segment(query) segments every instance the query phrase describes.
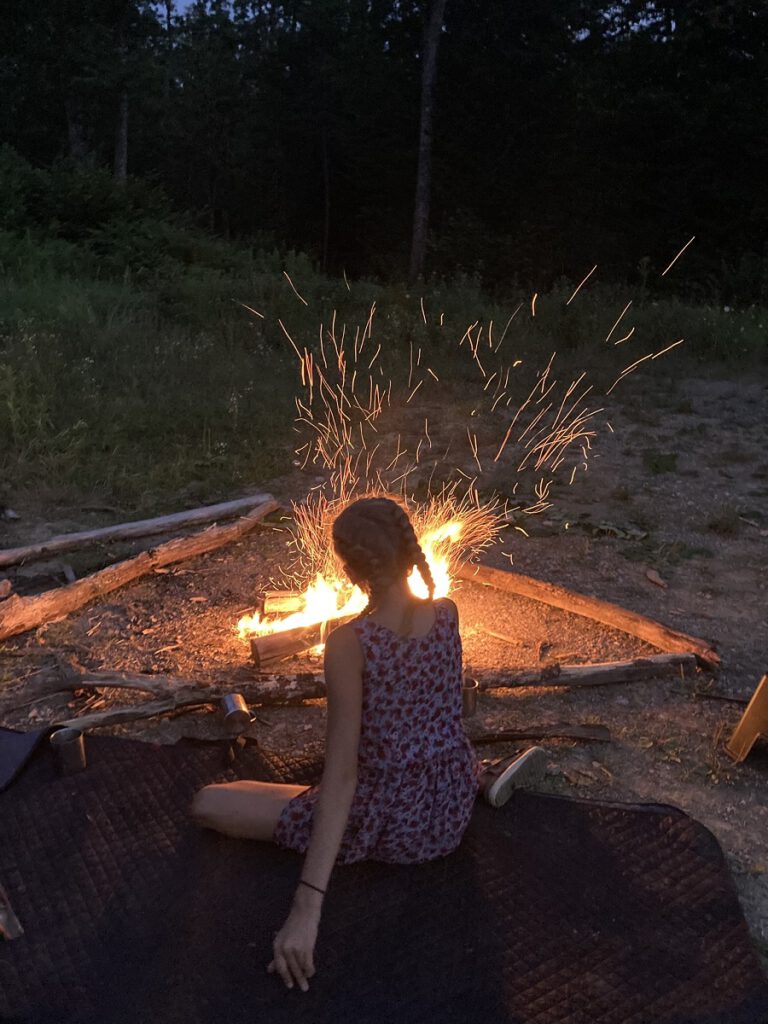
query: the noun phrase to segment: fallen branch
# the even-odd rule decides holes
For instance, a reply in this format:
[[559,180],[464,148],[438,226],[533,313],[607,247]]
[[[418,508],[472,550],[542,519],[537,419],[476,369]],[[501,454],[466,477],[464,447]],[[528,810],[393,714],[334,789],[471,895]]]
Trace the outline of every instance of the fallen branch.
[[41,559],[52,555],[97,543],[103,543],[116,540],[124,540],[174,531],[178,528],[212,522],[233,517],[272,500],[271,494],[257,494],[243,498],[149,519],[124,523],[97,529],[56,536],[45,541],[22,547],[0,550],[0,567]]
[[265,516],[279,508],[279,504],[271,497],[235,523],[224,526],[215,526],[188,536],[175,539],[108,567],[73,583],[29,597],[11,596],[0,605],[0,641],[77,610],[96,598],[113,591],[164,566],[209,552],[240,538],[256,526]]
[[535,668],[508,671],[504,671],[497,675],[483,675],[478,680],[480,690],[529,686],[582,687],[632,682],[653,678],[661,674],[682,671],[696,672],[697,659],[693,653],[682,654],[662,654],[622,661],[579,665],[564,665],[557,663]]
[[504,730],[492,733],[484,733],[470,738],[475,745],[482,745],[500,742],[535,739],[570,739],[603,742],[608,742],[612,738],[609,729],[603,725],[572,725],[565,723],[557,723],[550,726],[532,727],[525,730]]
[[73,728],[83,731],[94,728],[116,725],[156,716],[175,710],[187,703],[200,703],[199,701],[193,702],[168,700],[164,701],[147,701],[143,705],[114,708],[103,711],[87,714],[55,722],[56,726]]
[[253,682],[238,680],[206,682],[178,677],[110,671],[85,671],[52,669],[39,673],[36,680],[44,689],[44,696],[60,690],[101,689],[120,689],[144,692],[154,697],[177,702],[187,700],[200,703],[209,703],[228,693],[239,692],[249,704],[277,705],[325,697],[325,687],[322,675],[304,674],[263,676]]
[[696,700],[712,700],[736,704],[744,706],[749,705],[749,699],[722,694],[701,692],[698,692],[693,695]]
[[520,574],[478,565],[466,564],[458,570],[458,576],[465,581],[487,585],[505,592],[517,594],[594,620],[640,638],[664,651],[682,653],[693,653],[705,668],[716,671],[720,665],[720,658],[709,642],[674,630],[660,623],[614,604]]
[[[64,689],[115,689],[136,690],[147,693],[158,699],[187,700],[200,703],[210,702],[227,693],[239,692],[249,704],[263,706],[295,704],[326,697],[323,675],[310,673],[261,675],[256,681],[218,679],[210,683],[178,677],[110,671],[82,671],[62,663],[58,666],[37,671],[33,678],[35,689],[42,688],[41,698]],[[653,678],[664,672],[696,670],[696,660],[693,654],[683,655],[661,655],[629,661],[570,666],[555,664],[543,667],[508,671],[501,674],[480,676],[478,681],[480,690],[541,686],[562,687],[591,686],[624,683]],[[0,707],[19,708],[18,699],[28,697],[29,686],[11,688],[1,695]]]

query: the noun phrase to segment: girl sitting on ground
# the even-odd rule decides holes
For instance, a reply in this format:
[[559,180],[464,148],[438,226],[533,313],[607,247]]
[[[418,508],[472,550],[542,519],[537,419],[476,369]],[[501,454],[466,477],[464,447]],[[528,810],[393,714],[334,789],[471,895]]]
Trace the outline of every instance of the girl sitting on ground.
[[[447,855],[457,847],[468,824],[478,791],[495,807],[505,802],[514,787],[542,770],[543,749],[536,747],[482,772],[461,721],[462,654],[457,609],[450,599],[432,600],[435,583],[406,511],[387,498],[363,498],[349,505],[333,523],[333,546],[349,579],[369,595],[369,604],[361,616],[331,632],[326,644],[327,732],[324,770],[320,786],[310,787],[243,781],[205,787],[196,796],[192,813],[201,824],[232,836],[271,841],[306,855],[288,918],[274,941],[270,971],[279,973],[288,988],[298,985],[305,992],[315,971],[313,958],[323,899],[334,864],[368,859],[401,864],[419,863]],[[406,579],[415,565],[426,585],[431,599],[419,601],[411,592]]]

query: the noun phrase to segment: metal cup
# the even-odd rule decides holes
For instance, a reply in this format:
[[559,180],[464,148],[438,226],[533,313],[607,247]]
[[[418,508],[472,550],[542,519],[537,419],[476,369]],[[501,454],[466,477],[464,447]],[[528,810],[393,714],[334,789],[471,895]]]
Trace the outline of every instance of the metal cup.
[[473,678],[464,677],[462,687],[462,717],[466,718],[474,715],[476,711],[478,687],[478,680]]
[[75,728],[64,727],[53,732],[50,738],[50,743],[56,756],[59,773],[63,775],[71,775],[86,768],[86,758],[83,733]]
[[220,704],[226,725],[231,733],[236,735],[245,731],[251,723],[251,715],[244,699],[239,693],[223,695],[220,700]]

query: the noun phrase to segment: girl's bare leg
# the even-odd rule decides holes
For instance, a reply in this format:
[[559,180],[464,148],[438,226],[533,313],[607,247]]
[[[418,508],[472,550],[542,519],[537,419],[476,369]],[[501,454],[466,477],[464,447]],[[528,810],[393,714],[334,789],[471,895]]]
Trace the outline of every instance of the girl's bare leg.
[[202,826],[213,829],[231,837],[271,841],[278,820],[283,809],[291,799],[304,791],[308,787],[243,780],[229,783],[209,785],[197,792],[193,800],[191,814],[195,821]]

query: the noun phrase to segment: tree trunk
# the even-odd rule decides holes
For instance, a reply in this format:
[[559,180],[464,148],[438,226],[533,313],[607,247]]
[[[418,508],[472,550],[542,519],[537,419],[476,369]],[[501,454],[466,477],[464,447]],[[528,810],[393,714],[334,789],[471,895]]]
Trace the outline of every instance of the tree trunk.
[[70,92],[65,101],[65,109],[67,125],[69,158],[79,163],[86,163],[88,156],[88,148],[83,120],[82,104],[79,98]]
[[121,184],[125,182],[127,178],[128,146],[128,126],[129,104],[127,90],[123,89],[120,94],[115,139],[114,164],[114,179]]
[[426,248],[431,188],[431,168],[434,95],[437,70],[437,53],[447,0],[432,0],[425,32],[422,59],[422,78],[418,159],[409,278],[411,282],[423,276]]
[[323,126],[322,133],[322,163],[324,198],[323,232],[322,247],[322,267],[323,273],[327,271],[330,224],[331,203],[330,198],[330,172],[327,137],[327,130]]
[[166,78],[166,90],[169,91],[170,81],[170,77],[171,57],[173,49],[173,0],[165,0],[165,17],[166,39],[167,77]]

